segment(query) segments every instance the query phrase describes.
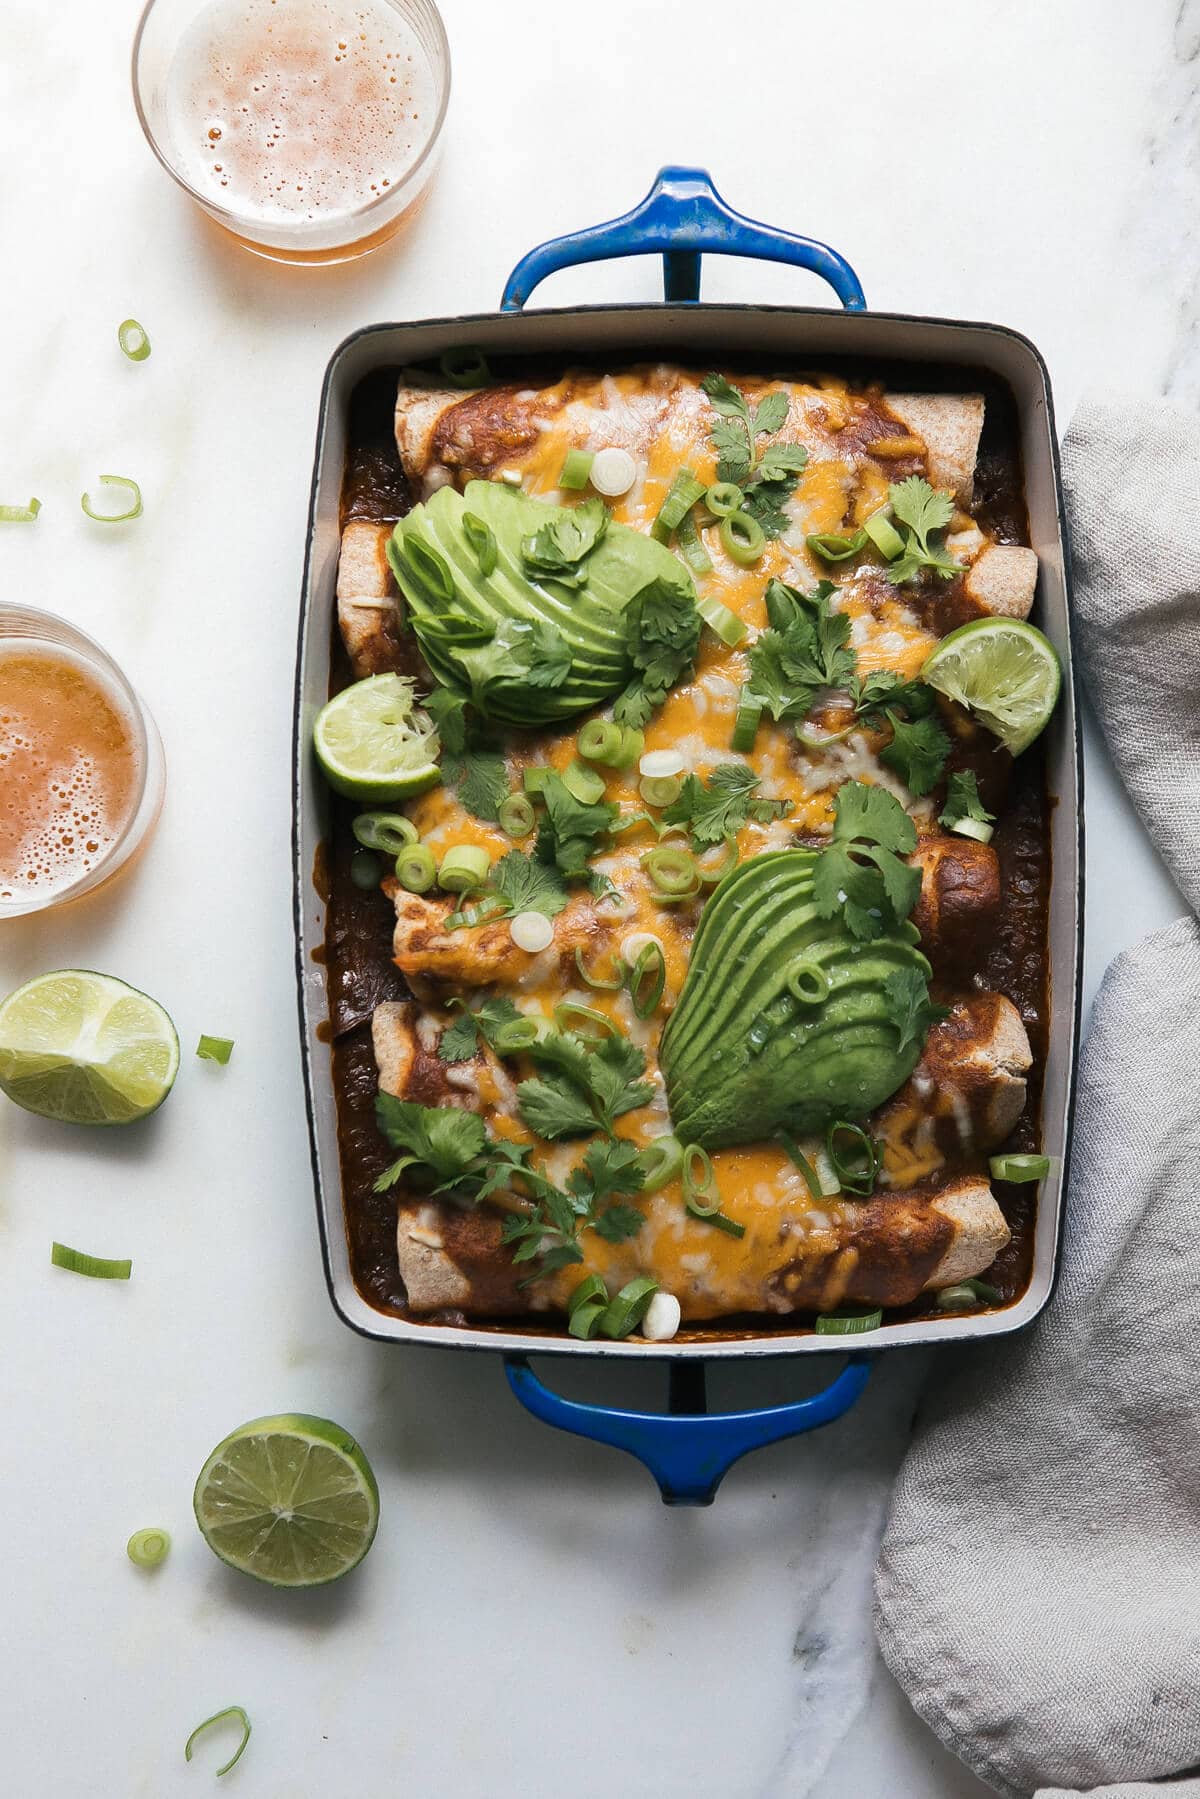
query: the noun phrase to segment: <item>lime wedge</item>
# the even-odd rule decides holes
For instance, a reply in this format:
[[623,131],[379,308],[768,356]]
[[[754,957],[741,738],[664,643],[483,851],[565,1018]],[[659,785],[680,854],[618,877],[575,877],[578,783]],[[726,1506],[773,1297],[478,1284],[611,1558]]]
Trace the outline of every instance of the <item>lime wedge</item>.
[[997,736],[1015,757],[1028,747],[1047,725],[1061,690],[1061,666],[1056,652],[1046,636],[1029,624],[1011,619],[979,619],[949,633],[926,658],[920,679],[965,707]]
[[213,1452],[199,1474],[194,1493],[194,1509],[199,1527],[213,1553],[229,1565],[275,1587],[308,1587],[334,1581],[356,1566],[370,1549],[378,1522],[379,1497],[376,1481],[362,1449],[348,1433],[330,1421],[309,1415],[290,1414],[256,1419],[233,1431]]
[[318,715],[314,729],[314,747],[324,775],[335,791],[349,798],[368,802],[397,800],[425,791],[442,779],[435,758],[441,745],[431,718],[416,707],[413,680],[390,673],[366,678],[345,689],[328,702]]
[[32,1113],[75,1124],[114,1125],[130,1123],[154,1111],[169,1094],[179,1067],[179,1045],[172,1019],[153,999],[113,977],[85,970],[64,970],[38,976],[0,1002],[0,1091]]

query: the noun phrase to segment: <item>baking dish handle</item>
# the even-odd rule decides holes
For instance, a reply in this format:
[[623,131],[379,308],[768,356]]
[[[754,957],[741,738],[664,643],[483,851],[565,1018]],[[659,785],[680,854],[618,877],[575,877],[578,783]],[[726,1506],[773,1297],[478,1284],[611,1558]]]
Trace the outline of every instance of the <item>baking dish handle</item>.
[[538,1379],[523,1356],[505,1357],[505,1370],[512,1391],[530,1414],[555,1427],[624,1450],[642,1461],[657,1482],[666,1505],[711,1505],[721,1479],[733,1464],[748,1452],[833,1422],[851,1408],[866,1386],[870,1365],[868,1357],[856,1353],[833,1382],[813,1397],[789,1404],[745,1412],[710,1414],[706,1411],[704,1362],[676,1360],[670,1364],[669,1410],[666,1414],[627,1411],[569,1400],[553,1392]]
[[827,245],[749,219],[729,208],[705,170],[672,165],[661,169],[650,192],[636,207],[618,218],[547,241],[527,254],[514,268],[506,284],[501,304],[503,311],[520,311],[539,282],[558,270],[589,262],[660,251],[663,255],[665,298],[670,302],[699,300],[701,252],[708,252],[787,263],[813,271],[829,282],[846,310],[863,310],[866,304],[862,286],[850,265]]

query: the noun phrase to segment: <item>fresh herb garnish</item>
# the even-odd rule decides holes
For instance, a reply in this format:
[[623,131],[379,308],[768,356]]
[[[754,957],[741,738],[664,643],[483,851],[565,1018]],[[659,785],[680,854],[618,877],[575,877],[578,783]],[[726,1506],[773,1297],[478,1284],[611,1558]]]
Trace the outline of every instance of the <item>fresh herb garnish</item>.
[[552,623],[516,618],[503,618],[487,642],[455,648],[452,659],[462,669],[471,689],[471,697],[482,712],[488,712],[488,697],[492,690],[506,684],[515,684],[523,691],[530,688],[551,690],[563,685],[569,675],[572,663],[571,652],[562,634]]
[[382,1192],[391,1187],[408,1168],[416,1168],[423,1178],[444,1187],[487,1173],[487,1133],[483,1120],[475,1113],[451,1107],[428,1107],[381,1092],[375,1098],[376,1123],[391,1146],[403,1152],[376,1180],[373,1191]]
[[942,544],[931,542],[932,533],[941,533],[950,522],[954,513],[953,496],[948,492],[935,490],[922,477],[913,476],[888,488],[894,519],[903,527],[904,552],[889,564],[887,571],[889,582],[898,585],[910,581],[924,568],[931,569],[948,581],[962,572],[962,566],[949,555]]
[[914,967],[896,969],[885,978],[884,991],[888,1006],[899,1035],[897,1050],[901,1055],[912,1043],[923,1042],[931,1025],[949,1015],[949,1009],[935,1004],[930,1000],[926,976]]
[[977,778],[973,770],[953,772],[949,779],[946,801],[938,822],[950,829],[955,829],[965,818],[985,825],[994,822],[995,816],[984,807],[978,789]]
[[929,687],[920,681],[907,681],[891,671],[876,671],[862,680],[856,678],[849,684],[857,723],[876,728],[891,727],[892,741],[880,751],[880,761],[898,775],[917,798],[928,793],[938,784],[952,745],[936,716],[936,697]]
[[569,509],[563,509],[534,532],[521,538],[521,555],[527,572],[534,577],[545,576],[570,587],[580,587],[586,582],[587,573],[584,562],[602,539],[608,527],[610,515],[602,499],[592,497]]
[[655,1091],[652,1084],[642,1079],[645,1071],[645,1053],[625,1038],[615,1034],[593,1044],[573,1032],[551,1032],[529,1047],[528,1053],[541,1072],[518,1086],[520,1116],[530,1129],[551,1141],[602,1132],[612,1137],[616,1118],[649,1103]]
[[447,1063],[457,1063],[475,1057],[480,1036],[494,1052],[497,1048],[497,1034],[502,1026],[519,1021],[523,1016],[511,1000],[504,997],[486,999],[477,1011],[464,1006],[459,1016],[443,1031],[438,1048],[439,1057]]
[[505,756],[478,730],[469,696],[455,688],[438,683],[422,704],[435,723],[442,746],[440,763],[444,784],[456,789],[459,802],[475,817],[485,822],[497,822],[500,806],[510,793],[510,783]]
[[843,910],[847,928],[860,940],[873,940],[899,925],[911,912],[920,891],[921,873],[900,858],[916,849],[916,828],[896,799],[882,788],[848,781],[836,794],[833,842],[817,858],[812,895],[820,916],[830,919]]
[[613,706],[614,722],[641,729],[696,658],[702,623],[692,592],[659,576],[642,588],[626,608],[624,616],[627,653],[636,672]]
[[743,489],[742,510],[758,521],[766,537],[778,537],[788,524],[783,508],[808,460],[806,447],[792,443],[774,443],[760,450],[758,439],[775,435],[787,421],[788,398],[781,390],[765,394],[752,411],[744,395],[723,376],[711,372],[700,383],[718,416],[709,433],[716,456],[718,481],[735,483]]
[[503,1227],[502,1242],[513,1249],[513,1262],[523,1262],[542,1257],[533,1279],[584,1259],[577,1240],[582,1230],[593,1229],[608,1242],[617,1243],[633,1237],[645,1222],[642,1211],[622,1202],[643,1190],[644,1177],[639,1164],[639,1152],[634,1144],[622,1140],[590,1144],[581,1163],[569,1175],[565,1192],[537,1174],[531,1180],[536,1195],[531,1213],[508,1217]]
[[760,779],[746,764],[722,764],[713,770],[706,784],[694,774],[686,776],[680,796],[661,813],[663,826],[685,826],[695,844],[714,845],[735,834],[752,817],[763,824],[784,814],[787,802],[753,798]]
[[812,594],[805,594],[773,578],[767,586],[766,601],[771,627],[759,635],[748,651],[749,689],[776,720],[800,720],[808,713],[820,689],[845,687],[855,672],[855,651],[848,644],[853,622],[846,613],[831,611],[829,600],[836,590],[830,582],[820,582]]
[[555,918],[568,903],[568,895],[557,868],[533,855],[528,855],[513,849],[499,860],[491,869],[487,892],[506,903],[508,911],[513,915],[528,911],[538,912],[549,918]]
[[546,773],[541,795],[546,809],[539,830],[536,855],[543,863],[554,866],[566,880],[583,879],[589,875],[588,858],[596,852],[599,838],[609,831],[619,815],[619,807],[612,802],[583,803],[574,797],[559,774],[551,770]]

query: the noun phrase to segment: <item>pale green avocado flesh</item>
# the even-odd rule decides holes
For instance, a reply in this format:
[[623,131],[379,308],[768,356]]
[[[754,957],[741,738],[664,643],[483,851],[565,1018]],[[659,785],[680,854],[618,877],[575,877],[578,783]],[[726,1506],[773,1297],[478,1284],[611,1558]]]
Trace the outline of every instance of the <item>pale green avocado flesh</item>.
[[[714,890],[697,928],[685,983],[660,1041],[660,1060],[675,1134],[681,1142],[710,1148],[767,1139],[781,1129],[800,1135],[821,1131],[834,1119],[860,1120],[894,1093],[910,1075],[922,1049],[919,1040],[899,1049],[899,1034],[887,1004],[883,983],[895,970],[916,969],[928,980],[930,965],[915,947],[917,932],[910,922],[870,943],[852,937],[841,918],[819,918],[811,894],[816,851],[793,849],[761,855],[735,868]],[[798,999],[788,987],[791,975],[804,993],[828,988],[823,997]]]

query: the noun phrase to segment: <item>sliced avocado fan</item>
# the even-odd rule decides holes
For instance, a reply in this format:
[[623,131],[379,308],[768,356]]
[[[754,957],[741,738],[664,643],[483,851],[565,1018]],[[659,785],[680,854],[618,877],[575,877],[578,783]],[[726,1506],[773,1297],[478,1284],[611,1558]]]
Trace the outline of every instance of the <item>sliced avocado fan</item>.
[[[399,521],[388,544],[389,562],[409,608],[410,621],[432,672],[445,684],[468,695],[481,713],[501,723],[535,728],[598,706],[618,693],[632,674],[623,616],[631,601],[651,582],[667,581],[694,602],[694,583],[671,550],[640,531],[609,523],[598,502],[584,502],[589,511],[543,503],[501,482],[472,481],[462,495],[447,485]],[[581,538],[587,546],[575,564],[565,559],[561,579],[546,571],[550,561],[524,552],[534,539],[544,544],[548,535]],[[596,529],[576,533],[572,515],[577,509]]]
[[904,1084],[922,1052],[920,1038],[899,1049],[900,1036],[884,990],[887,977],[900,969],[916,969],[927,982],[930,965],[915,947],[918,932],[908,920],[892,933],[864,943],[850,934],[841,918],[820,918],[812,897],[816,851],[793,849],[758,856],[733,869],[718,885],[702,913],[681,995],[661,1037],[660,1058],[674,1130],[680,1142],[711,1148],[769,1138],[782,1128],[800,1135],[822,1130],[833,1120],[860,1120]]

